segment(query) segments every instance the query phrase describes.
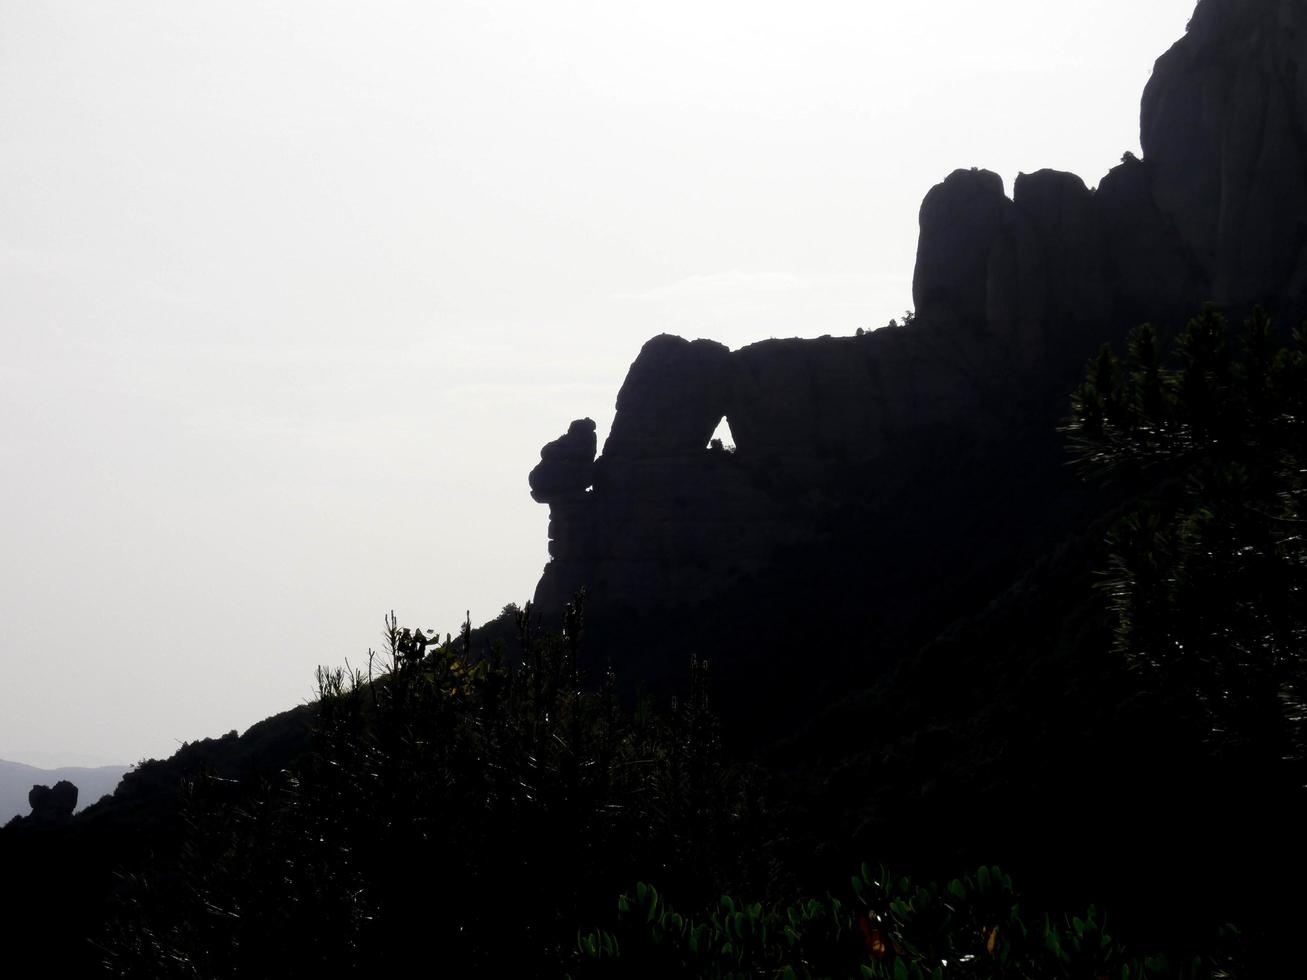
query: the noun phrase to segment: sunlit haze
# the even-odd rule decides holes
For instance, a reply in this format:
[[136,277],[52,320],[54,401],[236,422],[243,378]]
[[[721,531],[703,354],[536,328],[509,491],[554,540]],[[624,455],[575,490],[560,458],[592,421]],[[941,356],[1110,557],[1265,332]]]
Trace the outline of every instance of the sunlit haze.
[[595,417],[603,443],[620,381],[645,339],[663,331],[739,345],[774,336],[821,336],[880,326],[910,306],[918,205],[928,189],[957,167],[986,166],[1005,178],[1046,167],[1076,171],[1092,186],[1138,142],[1138,100],[1156,57],[1182,34],[1194,0],[831,2],[331,2],[116,3],[0,0],[0,542],[0,757],[41,766],[122,763],[171,754],[181,742],[240,728],[311,697],[314,665],[364,661],[392,607],[404,624],[455,632],[468,609],[475,624],[530,596],[546,558],[547,509],[529,500],[525,479],[542,446],[582,415]]

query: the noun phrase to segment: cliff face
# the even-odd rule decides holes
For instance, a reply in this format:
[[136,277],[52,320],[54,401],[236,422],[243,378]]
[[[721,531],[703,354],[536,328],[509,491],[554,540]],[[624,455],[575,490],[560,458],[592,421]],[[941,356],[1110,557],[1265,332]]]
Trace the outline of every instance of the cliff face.
[[1208,297],[1222,305],[1240,305],[1272,298],[1296,303],[1303,298],[1307,264],[1307,75],[1303,65],[1303,47],[1307,40],[1307,7],[1299,0],[1204,0],[1197,8],[1187,35],[1159,59],[1142,101],[1141,141],[1151,173],[1153,198],[1159,211],[1172,223]]
[[[601,614],[678,612],[724,600],[767,617],[800,580],[812,586],[804,601],[836,587],[897,608],[866,613],[875,623],[902,622],[965,581],[973,584],[1018,559],[1024,537],[1053,534],[1076,516],[1055,433],[1071,385],[1092,351],[1144,320],[1173,326],[1211,299],[1239,314],[1257,302],[1286,320],[1307,311],[1307,69],[1303,69],[1303,0],[1202,0],[1183,39],[1158,60],[1142,104],[1143,161],[1129,155],[1092,190],[1077,176],[1048,170],[1021,175],[1007,198],[1000,176],[981,170],[956,170],[923,201],[913,291],[915,321],[857,337],[765,341],[733,352],[718,344],[660,335],[643,346],[620,392],[610,436],[596,460],[593,422],[573,423],[568,435],[546,447],[530,479],[534,498],[551,506],[550,561],[536,591],[536,605],[548,611],[585,586]],[[707,449],[708,438],[725,417],[737,442],[734,453]],[[959,553],[919,555],[949,537],[962,539]]]

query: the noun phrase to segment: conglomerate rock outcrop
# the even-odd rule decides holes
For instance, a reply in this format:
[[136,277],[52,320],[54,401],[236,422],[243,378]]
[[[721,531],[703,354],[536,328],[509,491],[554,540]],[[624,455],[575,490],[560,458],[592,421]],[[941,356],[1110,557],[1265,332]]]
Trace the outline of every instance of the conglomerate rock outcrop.
[[1307,40],[1307,5],[1298,0],[1202,0],[1184,37],[1159,59],[1142,101],[1141,143],[1150,172],[1153,197],[1160,212],[1172,222],[1209,298],[1221,305],[1239,305],[1276,299],[1280,305],[1303,298],[1307,264],[1307,75],[1303,55]]
[[575,420],[564,435],[546,445],[541,451],[541,462],[530,472],[529,483],[533,499],[542,503],[553,503],[586,490],[591,482],[597,444],[596,427],[592,419]]
[[76,807],[79,794],[77,786],[70,781],[60,780],[52,786],[34,785],[29,793],[29,803],[31,807],[30,822],[40,824],[59,823],[71,818]]
[[[1307,4],[1300,0],[1201,0],[1185,37],[1158,60],[1142,101],[1142,160],[1129,154],[1092,189],[1076,175],[1045,170],[1019,176],[1009,199],[999,175],[975,168],[954,171],[922,203],[911,322],[858,336],[764,341],[733,352],[714,342],[661,336],[648,341],[630,368],[604,450],[593,462],[593,422],[574,423],[567,436],[547,446],[530,482],[535,497],[551,504],[551,559],[535,593],[537,606],[548,611],[583,586],[610,612],[621,609],[658,617],[747,592],[762,614],[777,609],[780,569],[803,564],[786,582],[824,582],[905,609],[943,595],[948,581],[983,579],[1040,526],[1042,502],[1069,491],[1055,431],[1074,380],[1095,350],[1144,320],[1172,329],[1210,300],[1238,316],[1260,302],[1284,321],[1307,312]],[[736,443],[733,453],[708,448],[708,438],[725,417]],[[965,537],[968,547],[923,561],[918,553],[949,538]]]

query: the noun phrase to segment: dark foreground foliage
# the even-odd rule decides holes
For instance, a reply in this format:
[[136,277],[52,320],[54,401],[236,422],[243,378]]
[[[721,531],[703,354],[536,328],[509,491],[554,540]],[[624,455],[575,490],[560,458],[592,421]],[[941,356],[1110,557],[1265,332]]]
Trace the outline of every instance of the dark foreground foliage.
[[1219,751],[1242,756],[1252,765],[1291,764],[1301,786],[1307,749],[1307,462],[1307,327],[1294,332],[1292,347],[1280,346],[1267,315],[1258,310],[1235,337],[1222,314],[1209,307],[1178,337],[1173,365],[1165,363],[1157,333],[1147,325],[1132,332],[1124,364],[1104,347],[1075,396],[1069,433],[1083,468],[1096,474],[1149,473],[1159,482],[1153,495],[1112,530],[1110,574],[1104,583],[1116,620],[1116,645],[1147,684],[1188,702]]
[[[1226,976],[1227,957],[1219,955],[1173,962],[1164,955],[1135,956],[1111,934],[1103,914],[1092,905],[1080,914],[1054,918],[1025,910],[1009,876],[992,866],[943,884],[918,882],[864,864],[839,898],[831,894],[770,908],[725,897],[698,918],[685,918],[653,887],[643,883],[619,899],[617,924],[610,930],[596,930],[581,936],[579,977],[648,977],[691,976],[725,980],[729,978],[775,977],[790,980],[827,977],[860,977],[869,980],[985,980],[1010,977],[1050,980],[1109,977],[1124,980]],[[1232,929],[1222,939],[1231,944],[1238,938]]]
[[[711,711],[706,654],[720,652],[695,624],[660,624],[690,664],[676,699],[631,698],[602,664],[624,650],[595,643],[581,656],[582,605],[571,606],[557,631],[541,630],[527,609],[445,642],[387,620],[384,651],[363,670],[320,670],[317,701],[245,733],[186,746],[171,760],[139,767],[111,799],[56,827],[20,821],[0,833],[0,869],[22,885],[0,898],[0,920],[88,974],[190,978],[374,976],[414,968],[461,976],[871,977],[875,980],[1062,980],[1290,976],[1301,972],[1296,938],[1307,915],[1304,780],[1304,476],[1307,472],[1307,378],[1301,333],[1286,347],[1260,315],[1236,338],[1212,310],[1190,323],[1169,360],[1152,330],[1136,331],[1124,362],[1107,350],[1091,365],[1067,429],[1079,464],[1108,488],[1085,526],[967,610],[937,610],[934,639],[890,660],[874,660],[885,633],[823,639],[830,609],[813,607],[810,632],[733,674],[718,695],[733,708],[727,727]],[[852,691],[848,663],[877,664],[875,677]],[[850,879],[847,870],[868,856],[900,871],[863,867]]]
[[[989,866],[945,884],[924,883],[866,867],[824,897],[795,900],[772,855],[781,828],[764,803],[754,772],[723,762],[717,723],[709,705],[707,667],[691,660],[687,695],[658,716],[642,705],[630,713],[615,700],[611,678],[587,692],[576,668],[581,611],[578,603],[558,636],[531,629],[529,608],[519,616],[520,658],[475,658],[468,637],[440,644],[387,620],[388,649],[372,673],[322,669],[313,751],[298,768],[256,790],[214,777],[196,779],[184,789],[185,826],[179,858],[127,879],[118,914],[101,939],[110,971],[124,977],[372,976],[426,962],[462,976],[866,977],[881,980],[1120,977],[1125,980],[1220,976],[1212,951],[1180,962],[1135,954],[1113,938],[1097,908],[1064,918],[1026,909],[1007,875]],[[613,905],[613,895],[640,877],[655,877],[702,914],[686,917],[644,883]],[[736,900],[722,892],[763,896],[765,901]]]
[[441,644],[388,620],[388,650],[369,673],[322,669],[314,749],[305,764],[255,794],[210,778],[187,787],[187,827],[180,865],[137,876],[105,941],[110,967],[120,976],[207,977],[370,975],[429,960],[471,975],[554,976],[575,952],[577,923],[596,919],[619,888],[640,874],[656,873],[693,895],[714,894],[723,887],[754,886],[768,873],[766,853],[752,846],[767,836],[748,771],[722,764],[714,718],[707,706],[707,668],[693,660],[688,693],[664,715],[618,708],[610,678],[587,692],[576,667],[582,608],[570,607],[562,635],[541,633],[521,612],[519,657],[509,665],[501,657],[475,658],[468,640]]

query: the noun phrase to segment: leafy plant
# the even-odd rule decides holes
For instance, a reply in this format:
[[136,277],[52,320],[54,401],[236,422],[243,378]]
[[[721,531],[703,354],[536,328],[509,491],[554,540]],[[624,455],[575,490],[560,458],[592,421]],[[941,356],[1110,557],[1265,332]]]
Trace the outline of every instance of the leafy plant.
[[1235,338],[1222,315],[1209,306],[1178,337],[1171,366],[1163,359],[1158,334],[1146,325],[1132,333],[1124,363],[1105,347],[1093,362],[1073,399],[1068,431],[1079,464],[1086,473],[1125,478],[1148,477],[1154,487],[1148,499],[1119,523],[1110,537],[1110,570],[1103,583],[1116,617],[1116,646],[1157,691],[1185,698],[1216,746],[1226,751],[1302,765],[1307,758],[1307,574],[1307,331],[1294,330],[1291,347],[1280,344],[1267,316],[1258,310]]
[[829,894],[770,909],[725,896],[697,918],[681,915],[653,886],[642,883],[618,900],[616,922],[612,930],[596,930],[578,935],[578,977],[696,977],[712,980],[764,977],[786,978],[863,977],[869,980],[988,980],[1002,977],[1029,980],[1076,980],[1107,977],[1129,980],[1219,976],[1213,964],[1200,959],[1176,965],[1163,956],[1134,957],[1108,932],[1103,915],[1092,906],[1080,914],[1058,919],[1026,914],[1009,877],[996,867],[980,867],[975,873],[945,883],[921,883],[864,865],[852,878],[843,899]]
[[124,882],[123,912],[105,939],[111,969],[123,976],[231,977],[256,975],[319,976],[325,969],[355,976],[404,966],[438,951],[441,963],[473,973],[552,974],[571,951],[577,920],[596,915],[622,880],[650,867],[686,885],[721,886],[747,866],[736,827],[748,812],[751,791],[741,772],[725,767],[708,698],[708,667],[692,660],[688,694],[662,717],[645,708],[632,715],[617,704],[610,672],[595,689],[585,687],[578,658],[584,611],[580,599],[569,605],[560,632],[540,630],[528,607],[518,612],[519,656],[509,665],[501,648],[477,655],[467,623],[458,639],[405,628],[388,616],[382,654],[369,653],[367,669],[319,669],[314,751],[306,762],[271,785],[251,787],[199,779],[188,794],[187,828],[177,869],[159,867]]

